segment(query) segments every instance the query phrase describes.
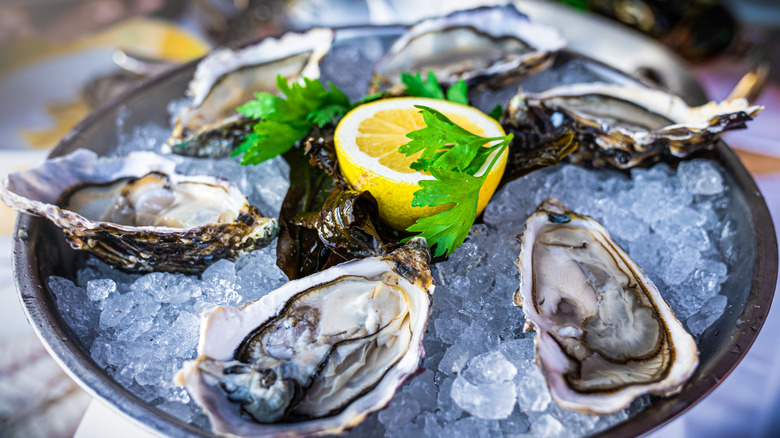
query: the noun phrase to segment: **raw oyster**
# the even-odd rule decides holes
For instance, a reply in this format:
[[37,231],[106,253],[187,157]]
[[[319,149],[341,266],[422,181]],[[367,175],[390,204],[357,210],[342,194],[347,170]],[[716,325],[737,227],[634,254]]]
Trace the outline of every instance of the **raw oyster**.
[[429,264],[430,253],[424,239],[416,238],[387,256],[347,262],[304,278],[290,282],[260,299],[238,308],[220,306],[202,313],[197,360],[186,362],[175,378],[205,410],[216,433],[243,436],[306,436],[338,433],[355,426],[369,414],[387,405],[401,384],[417,372],[424,354],[422,341],[431,308],[433,285]]
[[238,106],[250,100],[259,92],[277,93],[276,79],[279,74],[291,82],[304,77],[315,79],[319,77],[319,61],[329,51],[333,38],[333,30],[324,28],[317,28],[304,33],[289,32],[278,39],[268,37],[260,43],[236,50],[222,49],[214,51],[199,63],[187,92],[193,101],[177,116],[172,134],[167,143],[176,154],[213,157],[228,155],[250,130],[252,123],[235,111]]
[[763,110],[763,106],[748,106],[748,102],[741,98],[719,103],[711,102],[698,107],[690,107],[680,98],[663,91],[648,88],[601,83],[581,83],[554,87],[539,93],[520,91],[510,103],[502,124],[509,131],[525,131],[529,119],[542,117],[552,121],[555,126],[567,126],[579,133],[579,149],[570,155],[571,162],[597,167],[609,166],[624,169],[659,159],[666,155],[683,158],[697,151],[712,149],[723,131],[741,128]]
[[442,83],[451,84],[461,78],[472,84],[487,78],[506,74],[521,75],[550,61],[553,54],[564,47],[566,42],[557,30],[531,21],[511,4],[498,7],[485,7],[455,12],[447,16],[426,19],[410,27],[392,46],[374,67],[375,81],[391,86],[399,84],[399,73],[433,71]]
[[527,220],[520,240],[522,249],[516,263],[520,273],[520,286],[514,296],[515,305],[522,306],[526,321],[526,331],[537,331],[535,340],[536,362],[541,367],[554,401],[564,408],[592,414],[604,414],[616,412],[628,406],[635,397],[647,393],[665,396],[679,392],[698,364],[698,352],[693,337],[688,334],[642,269],[634,263],[610,236],[606,229],[594,219],[574,213],[555,198],[547,198]]
[[92,151],[80,149],[68,155],[48,160],[39,167],[9,175],[0,190],[0,198],[8,205],[17,210],[46,217],[63,231],[72,248],[90,251],[111,265],[133,271],[169,271],[193,273],[201,271],[216,260],[236,257],[268,243],[278,232],[277,220],[263,217],[255,207],[251,206],[235,184],[223,179],[204,176],[185,176],[174,173],[175,163],[151,152],[135,152],[124,158],[100,158]]

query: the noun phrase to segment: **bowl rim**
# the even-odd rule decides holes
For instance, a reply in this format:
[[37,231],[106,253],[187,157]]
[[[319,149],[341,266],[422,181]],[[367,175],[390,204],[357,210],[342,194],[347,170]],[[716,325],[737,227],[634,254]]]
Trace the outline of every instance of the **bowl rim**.
[[[27,318],[39,339],[65,372],[89,394],[146,429],[169,436],[214,436],[209,432],[182,421],[148,404],[105,373],[89,355],[85,354],[62,321],[46,282],[41,278],[39,261],[37,257],[38,233],[46,219],[26,214],[18,214],[13,235],[13,268],[18,295]],[[678,417],[699,402],[718,386],[742,360],[758,335],[768,314],[774,294],[778,270],[778,249],[774,225],[764,198],[753,179],[732,149],[721,140],[717,143],[714,151],[718,160],[743,194],[752,219],[755,260],[750,288],[740,319],[752,322],[735,326],[727,335],[731,340],[727,348],[716,356],[711,375],[706,379],[690,380],[679,394],[658,400],[653,404],[664,408],[643,411],[633,417],[591,436],[596,437],[636,436],[647,434],[659,429]],[[61,139],[48,158],[60,155],[74,147],[85,130],[102,120],[105,113],[118,109],[128,100],[154,86],[167,81],[196,65],[202,57],[183,64],[134,85],[124,92],[94,110]],[[358,25],[332,28],[336,30],[379,30],[389,31],[406,28],[400,25]],[[563,52],[586,58],[595,63],[614,70],[618,69],[583,55],[563,49]],[[234,48],[256,43],[263,38],[231,46]],[[704,95],[700,88],[694,94]]]

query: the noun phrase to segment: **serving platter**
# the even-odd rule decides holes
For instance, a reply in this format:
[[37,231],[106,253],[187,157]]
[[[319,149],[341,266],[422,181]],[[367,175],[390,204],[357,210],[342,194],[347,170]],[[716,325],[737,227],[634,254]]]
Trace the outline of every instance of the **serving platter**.
[[[599,434],[614,436],[633,436],[655,429],[683,412],[709,393],[736,365],[752,343],[768,311],[776,279],[777,253],[774,230],[764,201],[750,176],[730,149],[721,141],[710,156],[723,166],[730,204],[733,208],[740,257],[730,269],[730,274],[722,288],[728,299],[727,311],[700,337],[701,366],[681,394],[665,399],[654,399],[652,405],[632,418]],[[120,412],[156,431],[171,436],[208,436],[207,432],[154,408],[113,380],[93,360],[60,315],[52,292],[46,284],[51,275],[72,278],[85,261],[85,256],[73,252],[61,238],[61,232],[43,220],[22,215],[18,220],[15,234],[14,265],[19,292],[29,319],[33,322],[37,332],[52,353],[78,382],[93,395],[106,401]],[[136,127],[169,120],[168,107],[170,102],[181,98],[196,66],[191,63],[152,79],[92,114],[60,143],[51,156],[64,155],[82,146],[102,154],[114,153],[119,138]],[[350,94],[368,85],[364,78],[339,73],[339,66],[348,61],[355,63],[371,61],[369,54],[385,49],[404,29],[397,26],[355,27],[337,30],[333,58],[323,68],[324,74]],[[524,87],[543,89],[552,83],[571,80],[565,71],[576,70],[579,78],[623,83],[634,81],[607,66],[572,52],[563,51],[559,56],[555,67],[544,76],[537,75],[524,82]],[[692,105],[707,101],[699,88],[686,88],[681,95]],[[375,47],[354,49],[355,42],[370,41]]]

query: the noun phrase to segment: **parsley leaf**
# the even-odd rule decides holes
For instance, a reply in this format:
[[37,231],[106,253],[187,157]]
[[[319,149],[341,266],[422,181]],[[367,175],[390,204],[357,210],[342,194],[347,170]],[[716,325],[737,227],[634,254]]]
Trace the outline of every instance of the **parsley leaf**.
[[448,88],[445,94],[434,73],[429,71],[424,81],[420,73],[411,74],[404,72],[400,73],[401,82],[407,87],[403,91],[411,96],[447,100],[465,105],[468,105],[468,89],[464,80],[460,79]]
[[[399,148],[399,152],[409,155],[421,152],[420,157],[410,166],[414,169],[430,171],[436,180],[423,180],[419,182],[421,189],[415,192],[412,205],[418,207],[451,204],[452,208],[434,215],[419,219],[406,230],[418,233],[426,238],[430,246],[436,245],[435,256],[450,254],[463,243],[475,219],[480,191],[490,170],[496,163],[513,138],[512,134],[503,137],[487,138],[471,133],[454,123],[443,114],[429,107],[416,106],[421,109],[426,127],[406,135],[413,140]],[[474,176],[494,151],[495,154],[486,171],[480,177]],[[485,145],[496,141],[500,143],[485,147]]]
[[488,115],[492,118],[497,121],[501,121],[500,120],[503,114],[503,107],[499,104],[497,104],[489,113]]
[[311,124],[307,122],[280,122],[269,119],[264,119],[257,122],[254,128],[254,132],[248,135],[245,139],[234,152],[233,156],[243,154],[241,164],[258,164],[274,157],[287,151],[299,140],[309,132],[311,128]]
[[[490,151],[483,150],[483,145],[500,140],[505,140],[505,137],[486,138],[472,133],[457,125],[439,111],[429,107],[417,105],[415,107],[421,109],[426,127],[405,135],[412,140],[398,148],[399,152],[408,157],[422,151],[421,155],[410,167],[415,170],[422,170],[429,171],[433,168],[448,169],[456,169],[462,172],[470,168],[472,175],[480,168],[494,147]],[[479,155],[481,160],[474,170],[471,164]]]
[[236,109],[239,113],[250,119],[257,120],[264,118],[269,114],[276,111],[277,103],[280,99],[279,97],[269,93],[255,93],[255,100],[250,101],[241,106]]
[[443,100],[446,98],[440,85],[433,72],[429,71],[425,80],[423,80],[420,73],[415,73],[414,75],[404,72],[400,73],[401,82],[406,86],[404,92],[412,96],[419,97],[424,97]]
[[344,106],[340,104],[332,104],[310,112],[307,116],[307,120],[321,128],[331,122],[332,120],[340,118],[349,110],[349,106]]
[[341,117],[353,107],[346,95],[332,84],[326,89],[319,80],[304,78],[302,84],[295,82],[290,83],[280,74],[277,78],[277,88],[287,99],[268,93],[257,93],[254,99],[237,108],[238,112],[251,119],[257,120],[252,133],[246,136],[232,156],[243,155],[241,164],[257,164],[284,153],[309,132],[315,125],[321,127]]
[[445,254],[450,255],[465,239],[476,217],[479,192],[486,178],[487,173],[481,177],[472,176],[464,173],[442,169],[435,168],[430,171],[437,180],[423,180],[419,182],[421,189],[414,193],[413,206],[435,206],[453,203],[453,208],[429,217],[418,219],[416,223],[407,228],[407,231],[420,233],[425,237],[432,248],[436,244],[435,256],[439,256]]
[[446,96],[447,100],[465,105],[468,105],[468,93],[467,86],[464,80],[460,79],[447,89]]

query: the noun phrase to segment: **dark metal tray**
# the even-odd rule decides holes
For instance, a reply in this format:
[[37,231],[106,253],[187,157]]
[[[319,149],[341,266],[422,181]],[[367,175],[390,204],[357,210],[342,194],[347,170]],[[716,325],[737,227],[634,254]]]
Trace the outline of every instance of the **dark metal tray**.
[[[774,227],[764,200],[752,178],[732,150],[721,141],[711,155],[724,167],[736,224],[741,256],[722,289],[728,300],[727,311],[702,335],[699,344],[701,363],[692,379],[679,394],[668,398],[654,398],[650,407],[626,421],[598,434],[597,436],[636,436],[652,431],[680,415],[712,391],[742,359],[755,339],[768,313],[775,286],[778,262]],[[17,220],[14,241],[14,269],[18,291],[26,313],[36,332],[53,356],[74,379],[93,396],[102,399],[118,411],[158,433],[174,436],[209,436],[207,432],[185,423],[149,405],[113,380],[95,363],[64,322],[56,307],[54,295],[47,286],[47,277],[54,275],[72,278],[85,257],[68,246],[59,230],[46,220],[23,214]],[[94,112],[61,141],[51,156],[63,155],[79,148],[89,148],[103,155],[114,150],[119,132],[116,121],[120,113],[124,114],[124,130],[147,123],[168,120],[167,106],[170,101],[182,97],[195,68],[193,62],[151,79]],[[568,62],[579,62],[596,76],[615,81],[626,81],[625,76],[600,63],[570,52],[564,52],[560,55]],[[344,28],[337,31],[337,41],[369,35],[386,35],[390,40],[401,32],[401,26]],[[689,86],[677,92],[691,104],[707,101],[699,86]],[[696,81],[688,75],[677,82],[696,85]]]

